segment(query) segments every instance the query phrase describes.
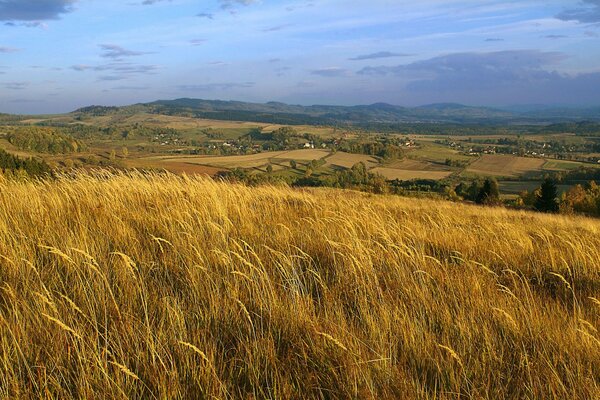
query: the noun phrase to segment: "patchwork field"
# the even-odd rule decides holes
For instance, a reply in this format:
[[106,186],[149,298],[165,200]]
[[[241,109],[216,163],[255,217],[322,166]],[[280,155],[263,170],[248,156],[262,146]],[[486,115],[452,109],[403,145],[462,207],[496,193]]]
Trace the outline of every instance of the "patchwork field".
[[462,161],[469,161],[475,158],[464,155],[459,152],[448,147],[429,142],[423,142],[419,148],[411,150],[408,154],[408,158],[434,162],[444,162],[448,159]]
[[329,156],[330,152],[326,150],[312,149],[301,149],[299,150],[285,151],[273,157],[276,160],[288,160],[307,161],[316,160]]
[[295,160],[301,162],[324,158],[330,154],[327,150],[306,149],[299,150],[266,152],[248,155],[218,156],[159,156],[146,158],[149,162],[153,162],[157,165],[169,165],[169,163],[178,163],[202,165],[224,168],[255,168],[260,167],[272,161],[276,163],[284,161]]
[[431,171],[407,170],[394,168],[382,167],[376,167],[371,170],[371,172],[376,173],[383,175],[386,179],[391,180],[397,179],[402,180],[424,179],[437,180],[443,179],[449,176],[453,172],[449,171]]
[[357,163],[362,162],[369,168],[379,163],[377,159],[371,156],[367,155],[357,154],[353,154],[342,152],[337,152],[327,158],[327,164],[330,165],[346,168],[350,168]]
[[562,160],[546,160],[543,166],[544,171],[545,170],[558,171],[571,170],[579,168],[584,164],[578,162]]
[[162,160],[159,162],[151,161],[144,159],[131,159],[124,162],[124,163],[127,168],[149,169],[163,169],[175,173],[181,173],[197,175],[204,175],[213,176],[222,171],[227,169],[217,167],[172,160]]
[[391,168],[406,170],[419,171],[450,171],[450,169],[445,165],[438,163],[429,162],[420,160],[410,159],[404,159],[398,160],[386,164],[386,167]]
[[178,162],[192,164],[208,165],[226,168],[254,168],[263,165],[268,162],[270,158],[275,156],[277,152],[271,153],[261,153],[249,155],[237,156],[198,156],[168,157],[162,157],[155,159],[159,162]]
[[531,171],[540,171],[545,163],[544,159],[520,157],[509,155],[483,155],[466,169],[466,172],[487,176],[494,176],[515,177]]

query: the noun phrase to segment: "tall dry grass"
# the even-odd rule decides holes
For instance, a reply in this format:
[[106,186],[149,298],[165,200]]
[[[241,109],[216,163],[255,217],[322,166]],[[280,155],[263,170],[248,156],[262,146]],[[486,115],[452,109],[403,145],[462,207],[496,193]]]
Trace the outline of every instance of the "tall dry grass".
[[97,173],[35,183],[0,182],[0,396],[10,398],[438,398],[591,399],[600,397],[600,222],[591,219],[550,216],[424,200],[368,195],[338,190],[298,190],[270,187],[250,188],[198,178]]

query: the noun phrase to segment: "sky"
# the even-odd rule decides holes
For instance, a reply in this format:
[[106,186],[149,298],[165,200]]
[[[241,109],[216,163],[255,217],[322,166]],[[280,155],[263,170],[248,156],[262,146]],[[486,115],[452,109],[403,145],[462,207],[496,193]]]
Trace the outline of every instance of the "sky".
[[177,0],[0,0],[0,112],[27,114],[68,112],[86,105],[120,105],[183,97],[260,102],[277,101],[302,105],[319,104],[351,105],[381,102],[405,106],[447,102],[481,106],[547,105],[552,106],[600,106],[600,0]]

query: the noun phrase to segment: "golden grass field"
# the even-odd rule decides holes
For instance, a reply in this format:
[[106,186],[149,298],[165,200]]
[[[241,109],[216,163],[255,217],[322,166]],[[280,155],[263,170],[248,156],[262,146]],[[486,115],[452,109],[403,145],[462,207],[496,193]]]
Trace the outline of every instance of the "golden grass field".
[[537,171],[541,170],[545,162],[545,159],[521,157],[509,155],[483,155],[476,161],[471,164],[466,170],[468,172],[484,175],[499,176],[514,177],[529,171]]
[[162,398],[477,399],[592,399],[600,397],[600,221],[587,218],[543,215],[430,200],[371,195],[330,189],[293,190],[286,187],[249,187],[216,182],[204,177],[101,173],[77,174],[46,182],[0,182],[0,398]]

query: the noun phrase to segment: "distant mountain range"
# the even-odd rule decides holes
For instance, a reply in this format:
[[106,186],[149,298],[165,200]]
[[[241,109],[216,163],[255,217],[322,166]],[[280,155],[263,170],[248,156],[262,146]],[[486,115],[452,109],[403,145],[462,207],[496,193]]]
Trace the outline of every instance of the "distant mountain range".
[[317,105],[308,106],[292,105],[278,102],[260,103],[183,98],[172,100],[164,100],[121,107],[90,106],[75,110],[73,114],[107,115],[111,114],[145,112],[159,114],[185,116],[221,120],[230,120],[297,125],[302,124],[331,125],[354,125],[358,126],[384,124],[428,123],[441,124],[472,124],[495,125],[501,124],[522,125],[536,125],[587,121],[600,122],[600,107],[586,108],[546,108],[539,106],[523,106],[521,110],[515,106],[504,109],[485,107],[474,107],[451,103],[434,104],[415,107],[405,107],[381,103],[353,106],[339,106]]

